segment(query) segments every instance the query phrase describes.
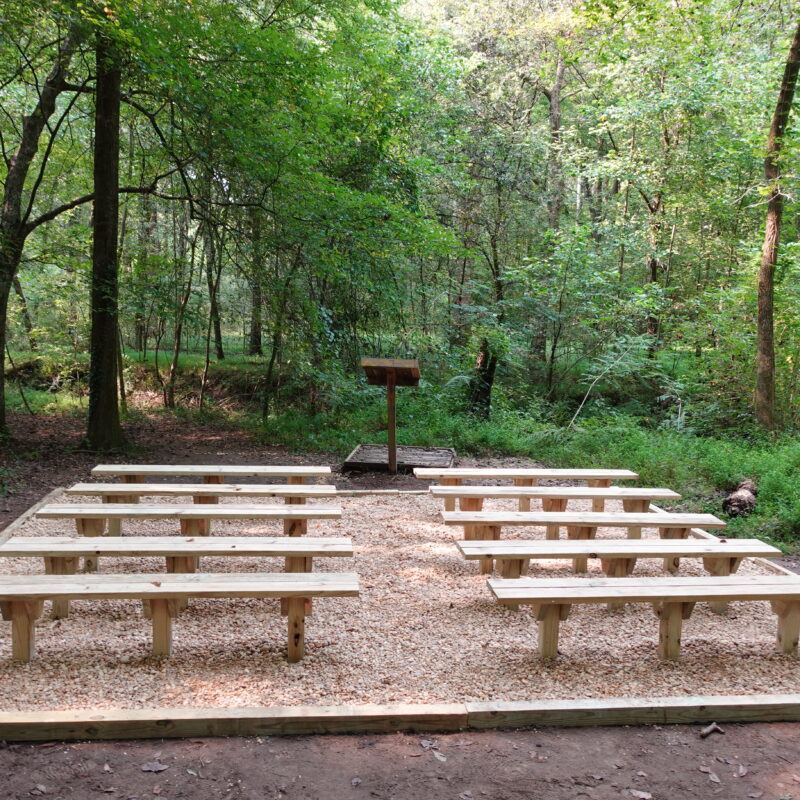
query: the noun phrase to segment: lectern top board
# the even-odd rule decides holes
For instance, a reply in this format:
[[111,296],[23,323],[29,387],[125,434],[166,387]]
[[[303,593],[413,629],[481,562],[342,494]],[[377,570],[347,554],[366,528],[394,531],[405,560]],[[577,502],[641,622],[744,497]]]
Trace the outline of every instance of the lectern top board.
[[420,378],[419,364],[416,359],[363,358],[360,366],[364,369],[369,385],[389,386],[393,376],[395,386],[417,386]]

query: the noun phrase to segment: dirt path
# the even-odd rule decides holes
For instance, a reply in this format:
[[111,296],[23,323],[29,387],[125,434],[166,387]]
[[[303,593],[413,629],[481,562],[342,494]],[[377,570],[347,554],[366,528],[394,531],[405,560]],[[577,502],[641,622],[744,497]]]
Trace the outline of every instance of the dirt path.
[[523,798],[542,800],[605,799],[676,800],[703,798],[786,800],[800,797],[800,746],[794,725],[724,725],[725,734],[701,740],[698,727],[559,729],[454,734],[439,737],[424,735],[346,736],[91,743],[60,745],[11,745],[0,750],[3,800],[20,800],[38,796],[55,799],[104,797],[142,800],[146,798],[208,800],[227,797],[233,800],[335,800],[371,798],[390,800],[508,800]]

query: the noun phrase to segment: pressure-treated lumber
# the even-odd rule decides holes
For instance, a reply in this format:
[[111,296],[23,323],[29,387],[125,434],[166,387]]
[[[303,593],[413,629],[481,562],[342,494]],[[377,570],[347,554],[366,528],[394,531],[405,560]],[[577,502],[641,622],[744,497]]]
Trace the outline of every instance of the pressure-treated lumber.
[[781,550],[756,539],[734,539],[709,541],[676,539],[605,539],[601,540],[573,540],[551,541],[544,540],[460,541],[455,543],[463,556],[469,560],[488,558],[496,560],[502,577],[519,577],[523,569],[523,563],[530,559],[596,558],[601,560],[601,566],[607,574],[617,576],[629,575],[639,558],[702,558],[708,571],[716,575],[727,575],[736,570],[744,557],[775,557],[781,555]]
[[389,733],[401,731],[436,732],[546,726],[614,726],[618,725],[728,723],[800,721],[800,694],[761,695],[648,697],[642,698],[560,699],[533,701],[502,701],[437,704],[420,704],[207,708],[104,709],[22,712],[0,712],[0,739],[7,741],[57,741],[201,737],[216,736],[266,736],[327,734]]
[[[524,497],[546,499],[554,498],[561,499],[617,499],[650,500],[654,499],[667,500],[680,499],[681,495],[669,489],[663,488],[620,487],[558,486],[453,486],[431,485],[428,491],[435,497],[478,498],[515,498]],[[94,484],[84,484],[90,487]]]
[[290,661],[298,661],[304,654],[305,599],[315,597],[343,597],[359,595],[358,575],[348,573],[316,574],[315,573],[228,574],[63,575],[0,575],[0,607],[4,619],[12,622],[12,657],[19,661],[30,661],[34,651],[34,621],[40,615],[43,600],[60,600],[137,599],[143,601],[146,616],[151,617],[153,628],[153,656],[169,656],[171,649],[171,626],[180,609],[180,602],[193,597],[214,598],[289,598],[288,637],[288,656]]
[[201,465],[101,464],[94,467],[91,472],[96,476],[196,476],[223,478],[228,477],[286,477],[293,476],[306,478],[327,476],[331,475],[331,468],[327,466],[232,465]]
[[73,496],[126,497],[140,496],[197,497],[247,497],[320,498],[335,497],[338,491],[334,485],[316,484],[234,484],[149,483],[78,483],[64,490],[64,494]]
[[629,480],[638,478],[638,474],[629,470],[593,468],[589,469],[533,468],[513,468],[450,468],[446,469],[430,468],[415,468],[414,473],[415,477],[422,479],[512,479],[516,478],[527,479],[563,479],[586,480],[604,479],[615,480]]
[[[521,604],[531,605],[539,621],[540,656],[551,659],[557,653],[558,625],[568,615],[572,604],[635,602],[651,602],[660,621],[659,656],[665,659],[676,659],[679,654],[682,621],[689,618],[696,602],[769,600],[778,618],[778,648],[785,653],[796,652],[800,621],[800,577],[771,575],[767,576],[724,576],[681,578],[525,579],[489,579],[489,589],[500,602],[515,607]],[[560,613],[542,611],[549,606],[558,608]]]
[[596,512],[492,511],[490,512],[441,512],[446,525],[541,526],[557,524],[563,527],[572,525],[581,526],[623,528],[669,528],[687,529],[694,527],[721,529],[726,528],[726,523],[711,514],[667,513],[662,514],[619,512]]

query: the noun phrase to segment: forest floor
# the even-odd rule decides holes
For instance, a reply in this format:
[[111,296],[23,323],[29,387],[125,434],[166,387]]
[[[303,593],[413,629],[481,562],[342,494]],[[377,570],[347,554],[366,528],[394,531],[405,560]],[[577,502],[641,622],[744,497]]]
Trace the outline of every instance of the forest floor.
[[[544,799],[629,797],[654,800],[708,796],[778,800],[800,799],[800,739],[797,726],[785,724],[724,725],[725,735],[700,739],[698,726],[664,726],[467,733],[432,737],[406,735],[307,737],[24,745],[0,746],[0,774],[4,774],[2,800],[42,795],[55,798],[104,796],[142,800],[146,797],[175,798],[349,798],[364,795],[381,798],[450,798],[457,799],[538,797]],[[0,457],[10,491],[0,507],[2,528],[50,490],[86,477],[99,456],[75,449],[83,431],[80,419],[18,417],[12,420],[13,440]],[[250,461],[335,463],[317,453],[307,458],[255,442],[248,435],[226,427],[196,426],[157,413],[127,427],[137,450],[129,460],[233,463]],[[335,476],[339,488],[420,488],[414,478],[375,475],[346,478]],[[141,768],[153,760],[168,767],[160,773]],[[435,748],[421,738],[435,741]]]

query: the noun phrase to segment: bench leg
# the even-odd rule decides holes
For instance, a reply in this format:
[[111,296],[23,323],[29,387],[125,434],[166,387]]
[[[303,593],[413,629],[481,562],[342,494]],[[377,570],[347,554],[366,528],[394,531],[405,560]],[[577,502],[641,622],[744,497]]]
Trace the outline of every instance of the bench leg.
[[[166,566],[167,573],[188,574],[195,573],[198,565],[199,557],[193,556],[165,556]],[[184,611],[188,606],[188,598],[181,598],[175,601],[177,612]]]
[[[568,538],[576,540],[585,540],[594,539],[596,534],[596,527],[588,526],[574,526],[568,525],[567,530]],[[573,559],[573,570],[577,573],[583,573],[587,572],[588,561],[587,557],[578,557]]]
[[567,618],[570,609],[569,605],[552,604],[538,606],[535,611],[538,624],[538,651],[541,659],[548,660],[556,658],[558,654],[558,641],[560,622]]
[[[313,572],[313,559],[310,557],[287,556],[285,559],[284,572],[289,573]],[[280,611],[283,616],[287,616],[289,607],[289,598],[281,598],[280,603]],[[312,598],[305,598],[306,617],[312,615]]]
[[210,529],[210,519],[201,519],[185,518],[179,520],[181,534],[187,537],[208,536]]
[[525,559],[497,559],[498,570],[501,577],[511,579],[519,578],[521,575]]
[[[738,567],[738,563],[742,560],[729,557],[708,557],[703,559],[704,568],[712,575],[719,576],[730,576]],[[717,614],[724,614],[728,612],[729,606],[726,601],[717,601],[709,603],[711,610]]]
[[[90,537],[105,535],[106,519],[78,518],[75,521],[77,531],[79,535]],[[94,557],[85,557],[83,571],[89,573],[98,571],[98,559]]]
[[[607,488],[611,486],[611,479],[597,479],[587,481],[588,486],[594,488]],[[605,508],[605,500],[602,498],[596,498],[592,500],[592,512],[603,512]]]
[[673,603],[663,603],[656,607],[656,612],[659,618],[659,658],[667,660],[675,660],[679,658],[682,626],[684,615],[684,603],[677,602]]
[[[633,572],[637,559],[635,558],[621,558],[601,559],[601,566],[604,573],[609,577],[627,577]],[[606,604],[609,611],[615,611],[624,607],[625,601],[613,601]]]
[[152,621],[153,640],[152,645],[152,656],[157,657],[167,657],[171,655],[172,643],[172,618],[178,614],[178,600],[158,598],[149,600],[149,614]]
[[[474,538],[480,540],[499,540],[501,536],[501,526],[487,525],[474,526]],[[493,567],[493,559],[488,557],[480,559],[480,574],[491,574]]]
[[[440,486],[457,486],[461,485],[461,480],[458,478],[441,478],[439,482]],[[455,511],[456,507],[456,497],[445,497],[444,502],[444,511]]]
[[[45,570],[46,574],[67,575],[76,574],[78,565],[78,558],[72,557],[44,557]],[[69,614],[69,600],[63,599],[56,599],[51,601],[51,618],[58,619],[68,618]]]
[[796,653],[800,631],[800,602],[795,602],[779,600],[771,601],[772,610],[778,615],[777,642],[779,651],[787,654]]
[[[514,481],[514,485],[520,487],[532,487],[537,485],[537,478],[516,478]],[[531,497],[520,497],[518,500],[518,510],[524,512],[530,511]]]
[[477,512],[482,511],[483,505],[483,498],[477,497],[463,497],[459,499],[459,506],[461,511],[475,511]]
[[287,599],[288,637],[288,660],[291,664],[302,659],[304,655],[304,642],[305,610],[306,598],[291,597]]
[[647,499],[633,498],[635,499],[623,499],[623,510],[627,513],[648,513],[650,501]]
[[35,621],[41,613],[42,601],[27,601],[21,600],[3,604],[3,617],[10,616],[12,628],[11,634],[12,646],[12,660],[22,662],[29,662],[35,654]]
[[[292,537],[302,536],[307,533],[308,521],[300,519],[284,519],[283,523],[284,535]],[[285,505],[306,505],[306,498],[303,497],[285,497]],[[301,476],[287,476],[287,484],[292,485],[302,485],[306,480]]]
[[[113,536],[117,536],[121,535],[121,520],[109,518],[107,522],[107,530],[106,535]],[[128,503],[130,500],[130,496],[126,495],[107,495],[103,497],[103,503],[113,504],[116,503]]]
[[[663,527],[659,529],[659,536],[663,539],[686,539],[689,535],[689,528],[675,528]],[[664,570],[674,574],[678,572],[680,565],[680,557],[671,557],[665,558],[663,564]]]
[[[563,512],[567,510],[568,498],[542,498],[542,510],[545,512]],[[557,524],[551,524],[546,526],[546,540],[559,540],[560,525]]]

